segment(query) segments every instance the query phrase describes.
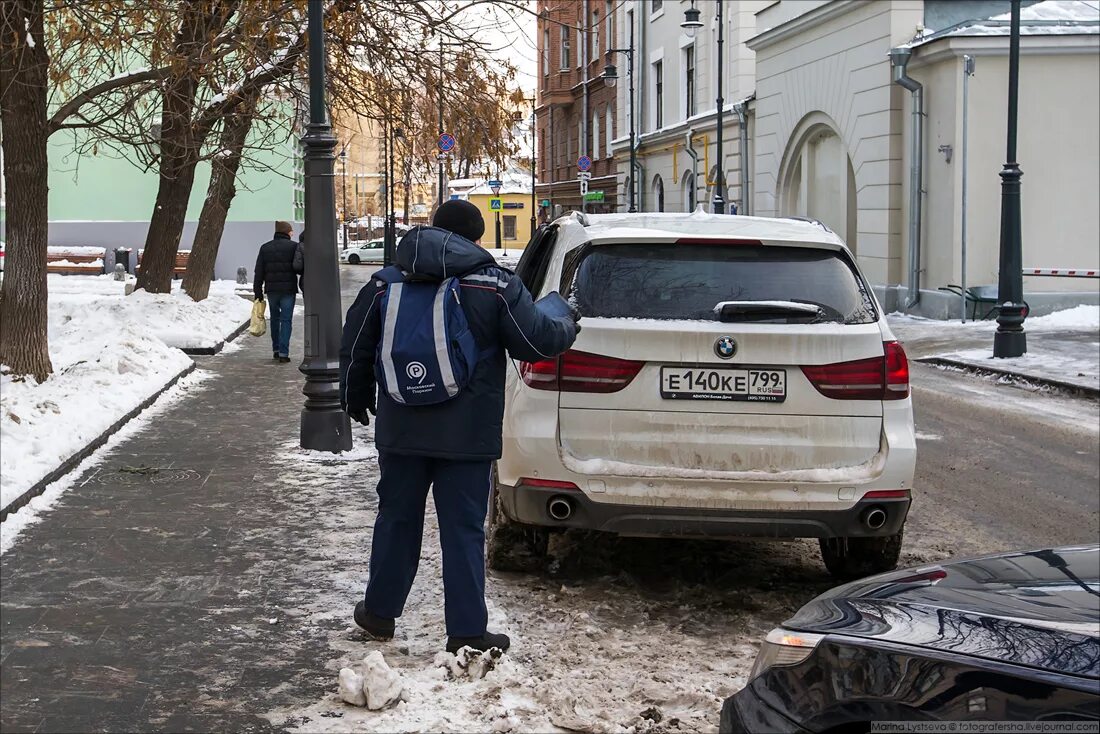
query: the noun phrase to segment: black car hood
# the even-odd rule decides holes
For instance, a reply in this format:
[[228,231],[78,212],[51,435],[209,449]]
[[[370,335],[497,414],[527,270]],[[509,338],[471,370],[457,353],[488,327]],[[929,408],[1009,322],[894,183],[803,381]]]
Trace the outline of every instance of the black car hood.
[[874,576],[832,589],[806,605],[783,626],[795,630],[878,639],[991,659],[1080,676],[1100,677],[1100,544],[1021,552],[1013,552],[926,566]]

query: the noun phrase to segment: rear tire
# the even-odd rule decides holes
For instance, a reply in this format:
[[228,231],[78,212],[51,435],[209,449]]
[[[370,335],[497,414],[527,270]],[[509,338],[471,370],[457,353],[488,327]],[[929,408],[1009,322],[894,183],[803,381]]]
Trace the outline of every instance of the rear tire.
[[900,557],[903,535],[903,529],[894,535],[874,537],[824,538],[819,540],[820,549],[823,562],[831,575],[840,580],[851,580],[896,569]]
[[356,265],[360,264],[361,260],[357,254],[353,254],[349,256],[348,261],[351,264]]
[[497,489],[497,475],[494,467],[488,514],[488,527],[486,537],[486,558],[488,567],[492,570],[531,573],[540,571],[545,565],[548,555],[549,533],[547,528],[518,523],[507,518],[501,505],[501,499]]

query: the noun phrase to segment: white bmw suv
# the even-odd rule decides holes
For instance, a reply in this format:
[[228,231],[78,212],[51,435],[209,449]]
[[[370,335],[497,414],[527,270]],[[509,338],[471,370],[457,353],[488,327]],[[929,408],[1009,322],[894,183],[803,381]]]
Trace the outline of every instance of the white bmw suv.
[[549,530],[581,527],[628,536],[818,538],[826,568],[840,578],[894,569],[899,556],[915,468],[915,440],[907,358],[845,243],[820,223],[803,220],[696,214],[567,215],[535,235],[516,270],[536,298],[557,290],[581,312],[583,330],[572,350],[556,360],[514,364],[506,390],[503,457],[499,462],[489,524],[488,563],[496,569],[523,569],[546,551]]

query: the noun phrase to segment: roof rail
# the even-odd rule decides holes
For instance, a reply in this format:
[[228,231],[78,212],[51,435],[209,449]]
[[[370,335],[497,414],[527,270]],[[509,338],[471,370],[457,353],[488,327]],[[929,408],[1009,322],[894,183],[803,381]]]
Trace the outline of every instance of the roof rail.
[[829,227],[819,220],[814,218],[795,216],[787,216],[786,219],[806,222],[820,227],[825,231],[831,234],[835,234]]

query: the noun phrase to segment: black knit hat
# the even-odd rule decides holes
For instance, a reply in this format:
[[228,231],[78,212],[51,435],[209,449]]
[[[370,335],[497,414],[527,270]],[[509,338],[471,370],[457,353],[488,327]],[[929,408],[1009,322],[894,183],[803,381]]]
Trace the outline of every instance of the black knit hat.
[[455,233],[473,242],[478,241],[483,235],[485,231],[485,224],[480,211],[476,206],[465,200],[456,199],[444,202],[437,210],[433,218],[433,226]]

